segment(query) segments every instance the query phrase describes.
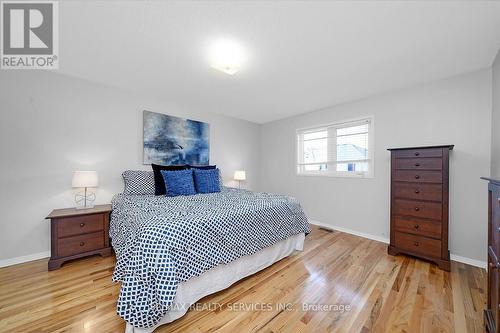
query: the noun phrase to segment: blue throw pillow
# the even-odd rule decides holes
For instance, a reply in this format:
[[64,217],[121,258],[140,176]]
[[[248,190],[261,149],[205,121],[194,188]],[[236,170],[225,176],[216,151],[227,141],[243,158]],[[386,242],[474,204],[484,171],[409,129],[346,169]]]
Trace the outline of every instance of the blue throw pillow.
[[194,180],[197,193],[211,193],[220,192],[220,176],[219,169],[209,169],[205,170],[199,169],[193,169]]
[[193,170],[189,169],[187,170],[181,170],[173,171],[161,170],[164,179],[166,190],[166,196],[192,195],[196,194],[194,183],[193,174]]

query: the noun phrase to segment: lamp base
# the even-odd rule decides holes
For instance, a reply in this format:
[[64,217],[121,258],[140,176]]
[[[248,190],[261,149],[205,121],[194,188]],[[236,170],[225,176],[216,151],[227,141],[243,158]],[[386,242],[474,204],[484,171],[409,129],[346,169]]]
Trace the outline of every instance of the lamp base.
[[78,210],[82,210],[94,208],[94,202],[96,198],[95,193],[90,192],[89,194],[86,187],[85,190],[81,192],[78,192],[75,196],[76,209]]

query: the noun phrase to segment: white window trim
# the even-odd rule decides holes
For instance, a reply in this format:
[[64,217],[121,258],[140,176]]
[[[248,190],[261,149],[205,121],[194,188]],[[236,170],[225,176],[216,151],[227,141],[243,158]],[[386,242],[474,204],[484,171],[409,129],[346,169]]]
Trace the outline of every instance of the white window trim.
[[[375,128],[375,124],[374,115],[359,117],[315,126],[311,126],[297,129],[295,134],[296,158],[294,167],[297,176],[303,176],[343,178],[375,178],[374,146]],[[358,173],[339,171],[330,172],[320,171],[299,171],[298,165],[304,165],[307,163],[300,163],[301,156],[303,155],[302,151],[302,147],[300,143],[299,134],[303,134],[309,130],[313,131],[317,131],[323,128],[326,130],[330,127],[338,128],[345,124],[348,127],[357,122],[361,122],[368,119],[370,123],[370,129],[368,133],[368,151],[369,171],[365,173]],[[308,164],[327,164],[328,160],[324,162],[310,163]],[[336,154],[336,149],[329,153]]]

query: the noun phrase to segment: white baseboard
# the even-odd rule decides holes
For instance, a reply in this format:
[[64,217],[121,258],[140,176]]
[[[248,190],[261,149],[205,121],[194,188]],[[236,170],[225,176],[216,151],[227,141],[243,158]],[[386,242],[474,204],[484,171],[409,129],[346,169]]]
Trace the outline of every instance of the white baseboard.
[[450,254],[450,259],[454,261],[464,263],[473,266],[479,267],[485,269],[487,268],[487,262],[461,256],[453,254]]
[[336,230],[338,231],[347,233],[361,237],[389,244],[390,241],[389,238],[386,238],[369,234],[342,227],[332,225],[324,223],[314,220],[309,220],[310,224],[316,225],[327,229]]
[[[328,224],[318,221],[314,220],[309,220],[310,224],[316,225],[327,229],[334,230],[347,233],[361,237],[377,241],[384,243],[389,244],[390,240],[386,238],[365,233],[342,227],[332,225]],[[485,269],[487,266],[487,262],[479,260],[469,258],[453,254],[450,254],[450,259],[454,261],[467,264],[473,266]]]
[[50,257],[50,251],[43,251],[45,252],[36,253],[23,256],[19,257],[1,260],[0,261],[0,267],[5,267],[18,264],[27,262],[41,259]]

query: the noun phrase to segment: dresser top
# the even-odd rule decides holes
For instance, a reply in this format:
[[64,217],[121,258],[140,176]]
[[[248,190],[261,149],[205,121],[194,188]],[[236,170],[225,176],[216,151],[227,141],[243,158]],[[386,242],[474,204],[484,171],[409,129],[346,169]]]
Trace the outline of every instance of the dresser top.
[[454,147],[454,145],[436,145],[434,146],[424,146],[410,147],[392,148],[386,149],[390,151],[397,150],[401,150],[418,149],[423,149],[442,148],[447,148],[451,151]]
[[105,205],[96,205],[92,208],[88,209],[78,209],[74,208],[56,209],[51,212],[45,219],[61,218],[65,217],[78,216],[102,213],[109,212],[113,209],[109,203]]

